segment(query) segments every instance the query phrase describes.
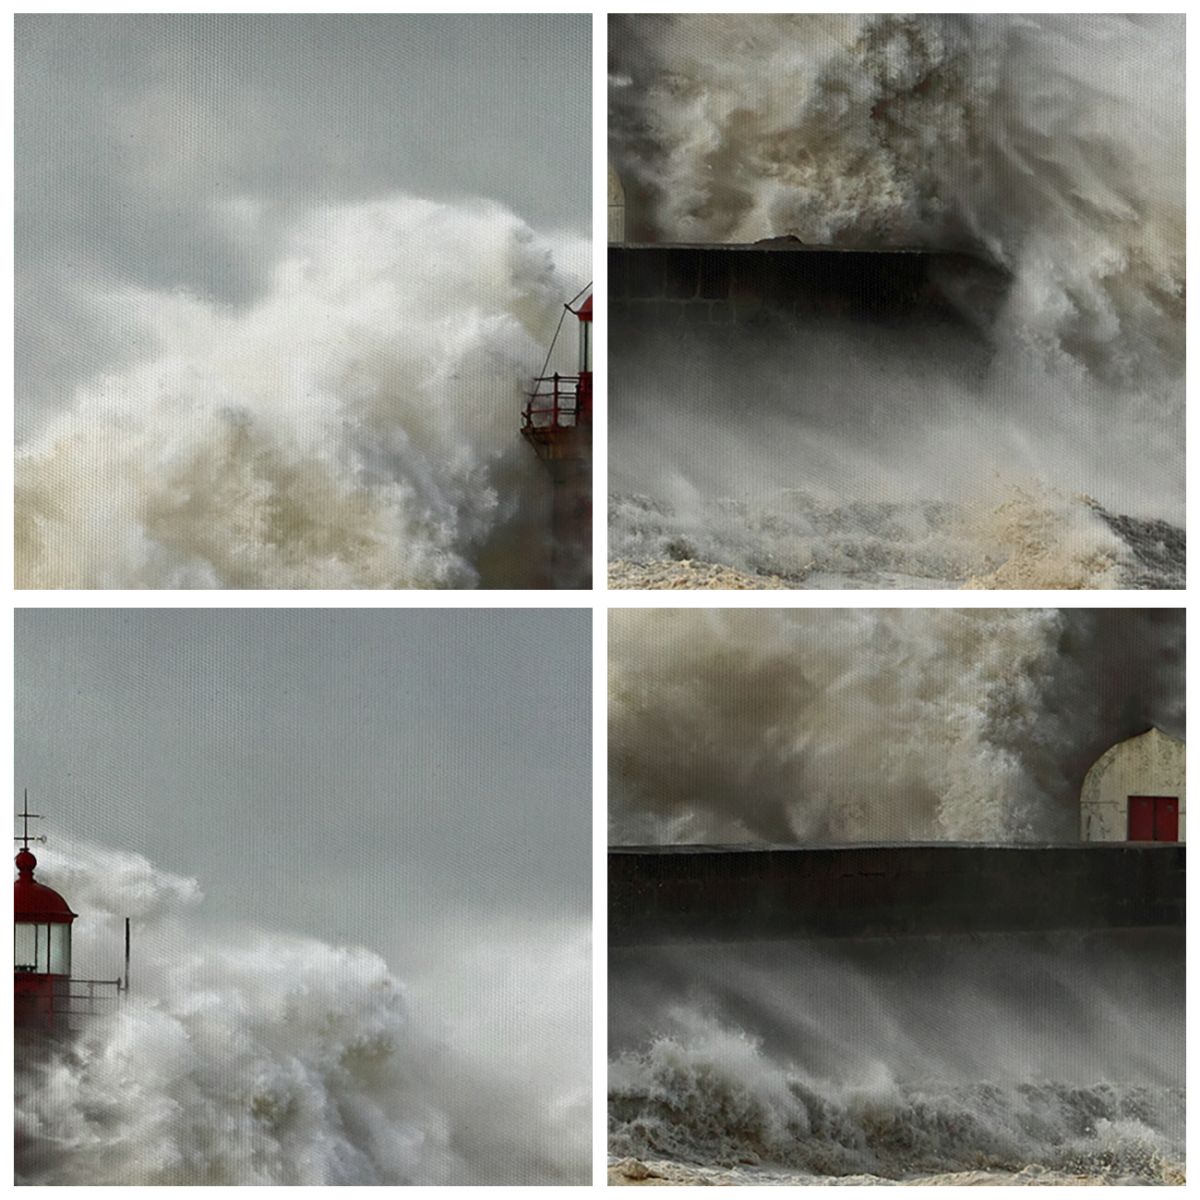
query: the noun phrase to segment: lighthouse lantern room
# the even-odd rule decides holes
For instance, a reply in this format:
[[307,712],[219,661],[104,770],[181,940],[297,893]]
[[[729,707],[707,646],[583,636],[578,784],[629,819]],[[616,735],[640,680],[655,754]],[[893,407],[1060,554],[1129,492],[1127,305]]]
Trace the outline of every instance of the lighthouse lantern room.
[[14,1015],[16,1028],[56,1032],[66,1028],[70,1002],[72,925],[77,916],[60,893],[33,878],[38,861],[29,848],[30,837],[27,822],[37,814],[29,814],[27,802],[22,816],[24,823],[23,834],[17,839],[22,845],[16,856],[17,878],[15,882],[14,911],[15,984]]
[[125,918],[125,977],[107,980],[72,978],[72,928],[77,915],[60,893],[34,878],[37,860],[28,843],[45,839],[29,835],[29,819],[38,819],[38,814],[29,813],[27,793],[21,818],[24,830],[15,840],[21,844],[15,859],[17,871],[14,906],[14,966],[15,972],[14,1023],[17,1034],[43,1035],[66,1035],[72,1033],[80,1020],[103,1014],[108,1003],[129,994],[130,920]]

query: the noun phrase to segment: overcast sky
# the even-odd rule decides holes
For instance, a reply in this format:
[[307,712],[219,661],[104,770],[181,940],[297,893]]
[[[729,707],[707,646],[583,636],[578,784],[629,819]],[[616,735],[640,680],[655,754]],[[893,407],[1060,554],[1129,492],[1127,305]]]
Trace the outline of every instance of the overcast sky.
[[297,214],[316,204],[373,199],[398,191],[439,199],[480,196],[504,203],[543,232],[586,236],[590,228],[590,16],[586,14],[458,15],[141,15],[22,15],[16,26],[16,241],[19,429],[33,429],[42,414],[64,405],[72,384],[128,357],[134,349],[91,314],[85,291],[123,283],[194,293],[231,305],[248,304],[264,288],[278,235]]
[[199,880],[208,916],[370,946],[396,965],[448,918],[485,922],[587,922],[590,911],[590,612],[581,610],[138,610],[22,610],[17,613],[16,785],[28,787],[45,832],[145,854],[160,867]]

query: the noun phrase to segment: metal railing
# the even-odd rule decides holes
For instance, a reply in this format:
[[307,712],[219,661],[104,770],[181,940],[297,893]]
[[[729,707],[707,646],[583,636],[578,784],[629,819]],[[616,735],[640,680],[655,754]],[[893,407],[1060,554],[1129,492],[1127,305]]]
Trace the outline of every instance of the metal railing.
[[[65,1009],[56,1002],[56,1011],[61,1012],[65,1011],[68,1016],[77,1016],[86,1017],[106,1015],[120,999],[124,989],[121,980],[106,980],[76,979],[72,978],[70,982],[71,990],[65,996],[66,1004]],[[112,989],[99,991],[96,989]],[[79,991],[78,987],[86,990]]]
[[126,990],[121,980],[72,979],[62,989],[49,993],[16,993],[14,1004],[16,1027],[54,1032],[78,1033],[83,1022],[89,1019],[105,1016],[113,1012]]
[[579,376],[555,375],[540,377],[533,381],[533,391],[529,393],[523,416],[522,426],[524,430],[546,430],[564,428],[573,428],[582,423],[585,417],[581,404]]

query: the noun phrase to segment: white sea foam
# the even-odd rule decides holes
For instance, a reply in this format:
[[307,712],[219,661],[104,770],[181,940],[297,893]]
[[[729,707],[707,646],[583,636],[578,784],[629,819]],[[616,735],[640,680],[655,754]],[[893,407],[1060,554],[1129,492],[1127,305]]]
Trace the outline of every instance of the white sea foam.
[[[535,585],[545,576],[546,483],[543,470],[518,435],[522,391],[541,364],[564,300],[580,285],[555,266],[553,242],[491,202],[444,204],[397,195],[365,204],[310,210],[289,228],[264,294],[237,309],[201,297],[122,289],[86,295],[99,320],[121,335],[127,363],[82,385],[70,404],[19,449],[16,470],[16,568],[18,585],[38,587],[454,587]],[[252,222],[255,214],[238,210],[229,218]]]
[[[614,1052],[609,1071],[610,1152],[615,1158],[685,1164],[713,1182],[991,1182],[1024,1176],[1028,1182],[1181,1183],[1185,1130],[1181,936],[1165,934],[1120,942],[1066,935],[903,942],[858,949],[844,945],[644,949],[617,957],[610,1014]],[[686,1183],[688,1174],[669,1167],[662,1173]]]
[[364,948],[246,927],[217,928],[205,920],[197,882],[167,874],[140,857],[77,844],[44,854],[38,875],[60,889],[78,911],[76,976],[91,969],[111,977],[119,971],[120,918],[130,913],[136,930],[131,997],[107,1016],[85,1021],[78,1037],[43,1054],[28,1053],[18,1068],[16,1112],[19,1181],[28,1184],[245,1184],[582,1183],[589,1179],[589,1044],[585,1009],[590,956],[586,929],[564,936],[562,925],[500,944],[487,926],[447,947],[448,971],[457,973],[459,1002],[430,1017],[431,1000],[401,983],[378,954]]

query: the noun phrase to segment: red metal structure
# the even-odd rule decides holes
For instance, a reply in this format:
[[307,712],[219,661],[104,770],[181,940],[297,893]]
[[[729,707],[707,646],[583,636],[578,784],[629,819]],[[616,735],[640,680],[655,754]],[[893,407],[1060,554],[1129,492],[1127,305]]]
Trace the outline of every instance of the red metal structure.
[[577,309],[566,304],[565,309],[576,317],[579,327],[579,354],[577,375],[544,374],[535,379],[523,413],[522,434],[549,469],[553,483],[552,515],[553,567],[556,585],[567,587],[591,587],[592,482],[591,477],[592,432],[592,298],[590,294]]
[[15,884],[14,909],[14,960],[15,974],[14,1021],[17,1032],[57,1035],[73,1032],[72,1019],[96,1014],[100,1002],[128,991],[129,923],[126,919],[126,980],[73,980],[71,973],[72,927],[77,915],[58,892],[33,878],[37,860],[29,848],[28,819],[37,819],[37,814],[29,814],[26,796],[23,834],[16,839],[23,843],[15,858],[18,874]]
[[69,1010],[72,924],[76,916],[59,893],[35,880],[33,874],[38,861],[25,844],[16,857],[18,876],[15,885],[14,911],[15,929],[15,1024],[17,1028],[57,1033],[65,1027]]

